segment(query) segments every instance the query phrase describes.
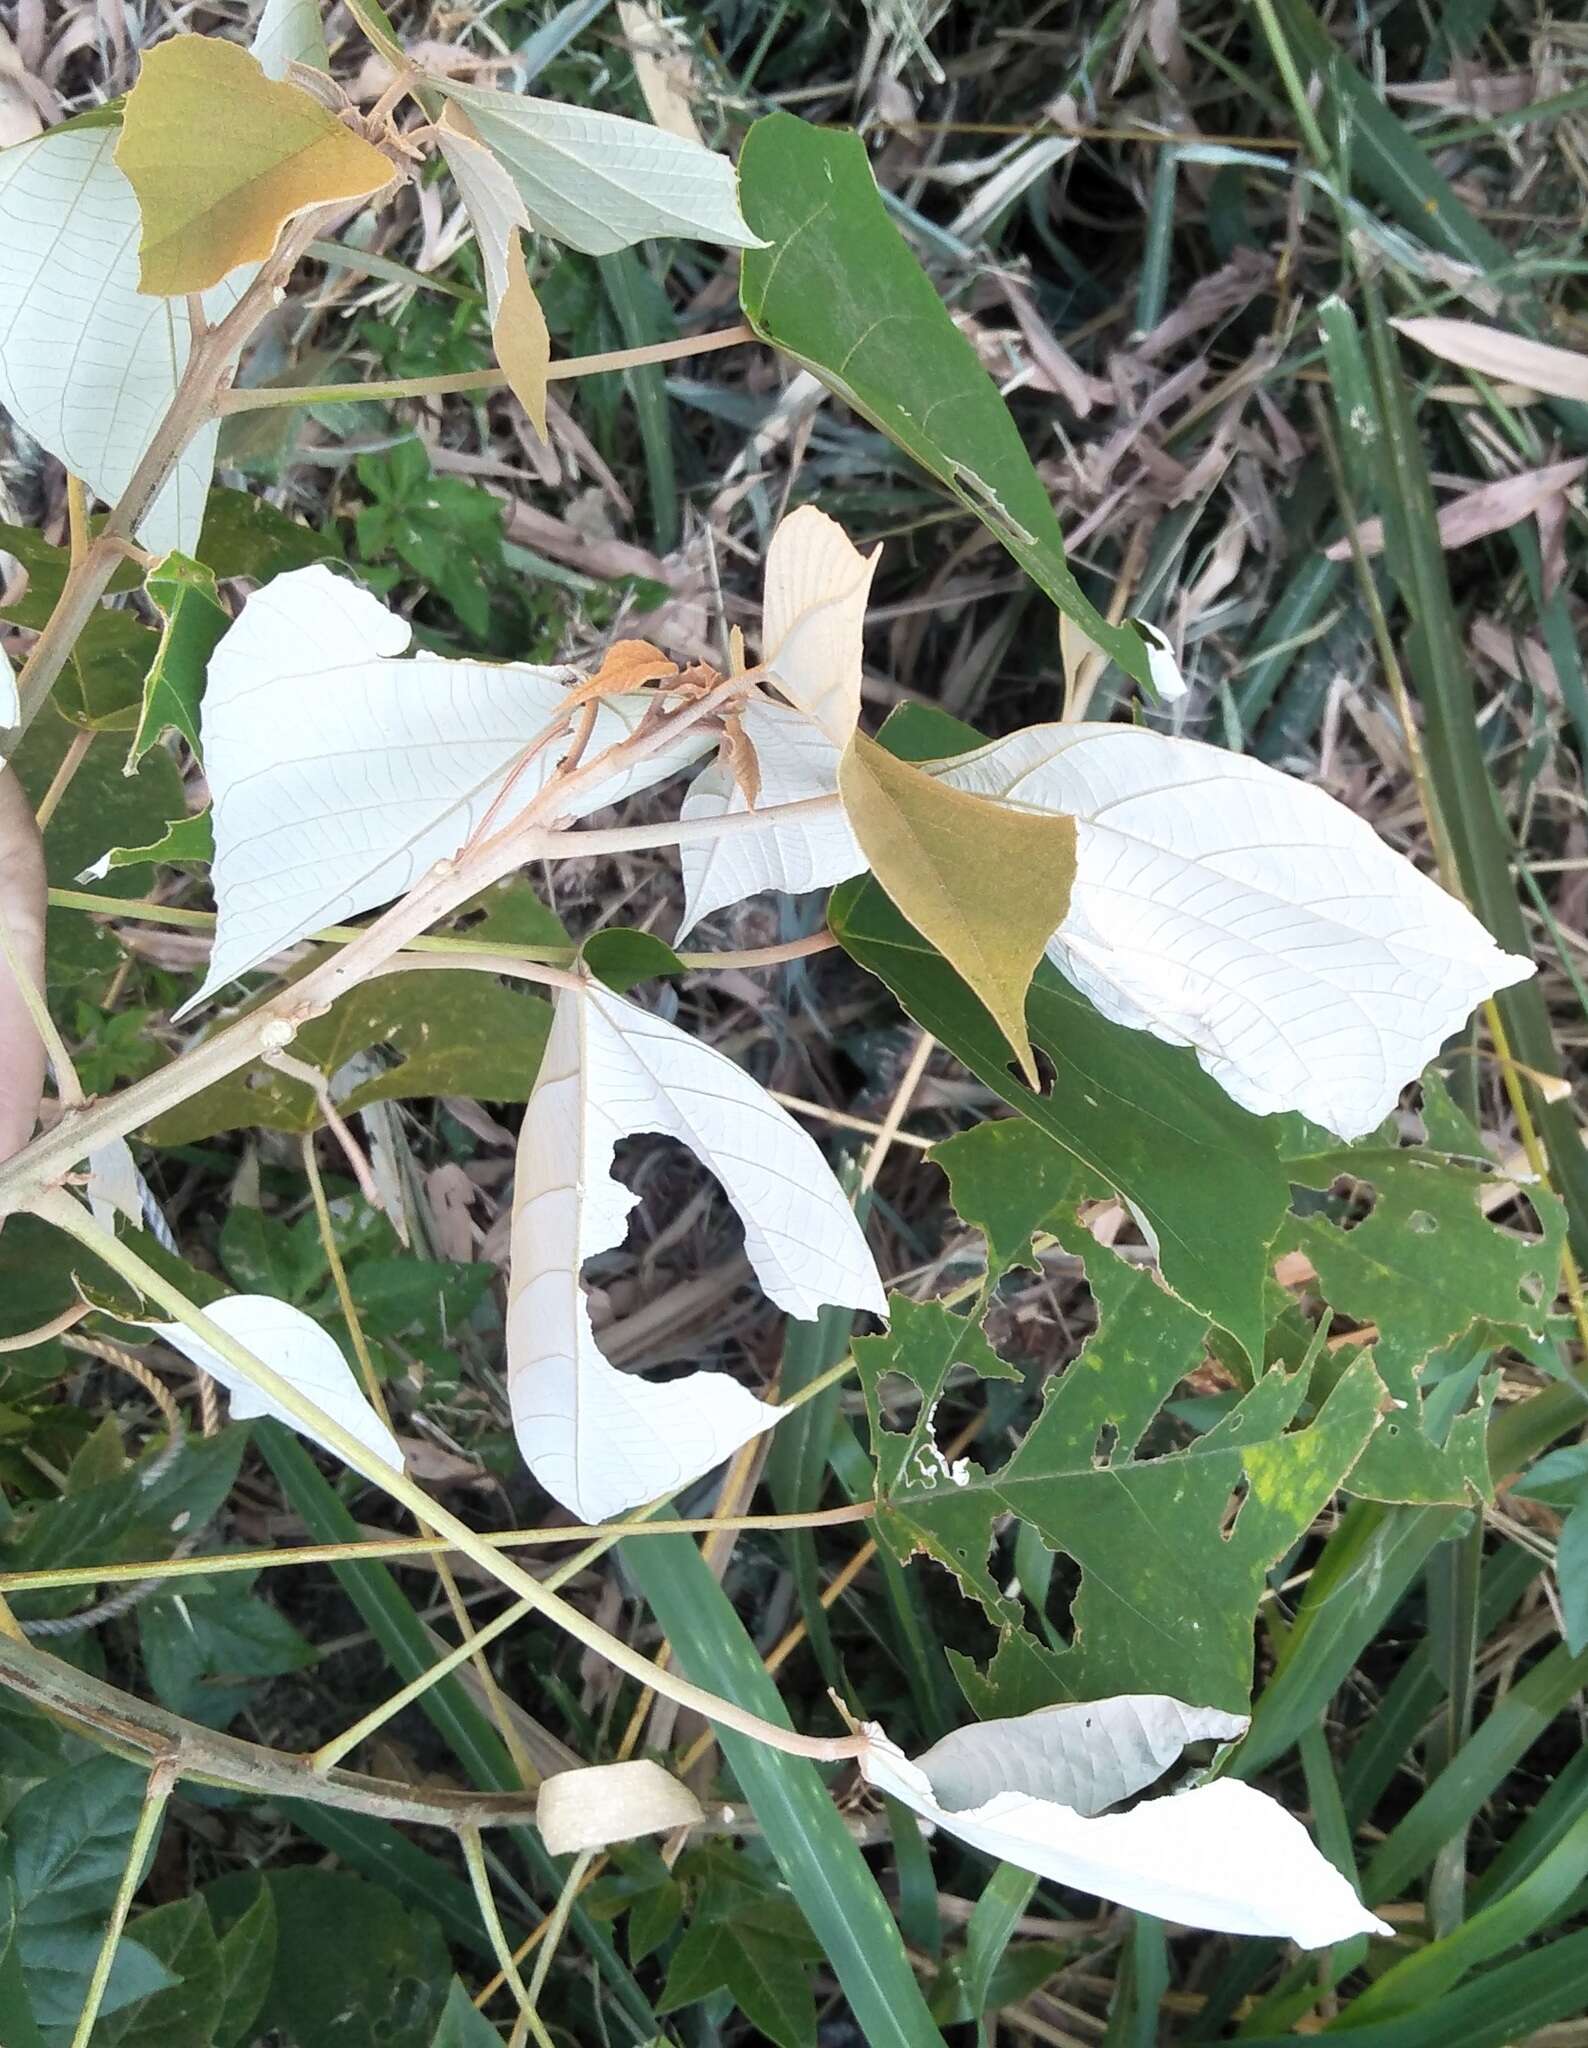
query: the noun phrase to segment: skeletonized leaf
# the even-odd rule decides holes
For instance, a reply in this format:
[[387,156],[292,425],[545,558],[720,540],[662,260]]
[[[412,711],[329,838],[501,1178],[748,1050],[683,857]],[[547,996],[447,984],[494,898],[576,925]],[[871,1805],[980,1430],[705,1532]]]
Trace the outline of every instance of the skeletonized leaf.
[[[821,810],[742,830],[712,841],[685,843],[680,853],[686,904],[680,937],[702,919],[742,898],[774,889],[797,893],[832,885],[862,871],[867,864],[841,807],[830,801]],[[750,703],[742,713],[743,730],[755,750],[760,776],[757,810],[836,795],[839,749],[804,712],[772,703]],[[716,761],[698,775],[683,802],[680,815],[685,821],[748,812],[745,793]]]
[[[1028,1768],[1016,1766],[1016,1781],[970,1809],[949,1810],[922,1760],[911,1763],[874,1723],[859,1766],[867,1781],[978,1850],[1054,1881],[1181,1925],[1290,1939],[1307,1948],[1326,1946],[1360,1933],[1393,1931],[1363,1906],[1345,1877],[1318,1852],[1303,1826],[1269,1796],[1230,1778],[1139,1804],[1128,1812],[1085,1816],[1055,1797],[1024,1788],[1034,1781]],[[1003,1722],[961,1731],[966,1747],[982,1747],[980,1782],[996,1783],[1001,1752],[1020,1723]]]
[[767,549],[764,574],[763,665],[792,703],[810,716],[840,750],[855,732],[860,712],[864,617],[881,545],[865,557],[851,543],[840,525],[813,505],[805,505],[780,522]]
[[520,1137],[512,1238],[507,1337],[510,1406],[520,1447],[535,1477],[557,1500],[588,1521],[603,1519],[689,1482],[777,1421],[778,1413],[723,1374],[700,1372],[657,1385],[611,1367],[596,1345],[579,1274],[590,1257],[620,1245],[637,1195],[611,1177],[614,1147],[639,1132],[665,1134],[686,1143],[720,1182],[744,1224],[746,1253],[767,1294],[788,1313],[808,1321],[827,1303],[881,1312],[884,1300],[875,1267],[850,1207],[814,1143],[770,1097],[723,1054],[596,984],[558,995],[555,1021]]
[[[138,290],[139,203],[113,158],[119,130],[109,127],[54,131],[0,153],[0,400],[19,425],[108,503],[120,497],[170,404],[185,370],[191,345],[187,300],[147,298]],[[137,529],[140,541],[155,554],[196,551],[215,455],[218,421],[196,431]],[[204,312],[212,323],[229,311],[245,278],[229,280],[204,296]]]
[[580,1853],[699,1823],[704,1817],[700,1802],[687,1786],[651,1760],[636,1760],[558,1772],[542,1781],[536,1804],[536,1824],[550,1855]]
[[437,75],[428,82],[465,112],[482,141],[509,172],[537,229],[587,254],[609,254],[648,237],[680,234],[739,248],[761,246],[741,215],[734,167],[726,157],[644,123],[586,109],[475,86]]
[[1396,319],[1391,323],[1403,336],[1442,359],[1495,380],[1520,385],[1547,395],[1588,402],[1588,355],[1542,343],[1480,323],[1441,317]]
[[[200,722],[206,772],[214,798],[216,944],[200,999],[307,933],[402,894],[437,860],[454,856],[503,788],[514,765],[563,705],[571,671],[403,655],[412,629],[368,592],[316,564],[277,578],[250,597],[211,659]],[[711,744],[707,736],[688,733],[676,745],[569,801],[570,814],[581,817],[678,772]],[[617,698],[599,704],[587,760],[633,731],[648,700]],[[566,748],[555,740],[521,768],[500,818],[504,824],[547,782]]]
[[[306,1314],[290,1304],[267,1296],[243,1294],[221,1298],[204,1311],[224,1332],[253,1353],[393,1469],[403,1470],[401,1449],[366,1398],[335,1340]],[[227,1389],[233,1420],[271,1416],[328,1448],[323,1439],[255,1389],[250,1381],[182,1324],[150,1323],[162,1339]]]
[[1058,1802],[1089,1818],[1156,1782],[1192,1742],[1236,1740],[1247,1730],[1248,1718],[1213,1709],[1191,1707],[1167,1695],[1141,1693],[1085,1704],[1055,1706],[1012,1719],[985,1722],[954,1730],[913,1761],[929,1780],[936,1798],[946,1810],[958,1811],[983,1805],[1002,1790]]
[[303,89],[266,76],[255,56],[222,38],[182,35],[145,53],[137,82],[128,97],[115,161],[136,192],[141,217],[140,290],[168,297],[204,291],[240,265],[268,258],[286,221],[317,206],[365,197],[393,181],[392,164]]
[[252,50],[267,78],[282,80],[293,62],[324,72],[329,72],[329,58],[318,0],[265,0],[253,40]]
[[547,373],[551,352],[549,331],[525,267],[522,237],[533,228],[514,183],[488,149],[466,130],[456,108],[446,107],[437,132],[441,148],[464,203],[481,252],[495,354],[511,388],[543,440],[546,436]]
[[1074,895],[1047,951],[1057,967],[1108,1019],[1196,1049],[1200,1064],[1241,1105],[1259,1114],[1296,1109],[1347,1139],[1370,1132],[1479,1000],[1532,974],[1532,963],[1504,953],[1469,912],[1327,794],[1246,757],[1135,727],[1080,724],[1033,727],[937,768],[952,787],[1072,817],[1077,833]]
[[1025,1021],[1025,997],[1044,950],[1069,909],[1076,870],[1076,831],[1073,819],[1036,808],[1018,808],[991,784],[940,780],[856,733],[839,766],[839,787],[850,824],[879,885],[913,926],[946,958],[987,1007],[1034,1086],[1037,1079]]
[[[0,762],[0,902],[10,946],[35,989],[43,990],[45,971],[46,870],[42,843],[31,805],[16,772]],[[0,1161],[11,1156],[30,1140],[43,1090],[46,1062],[44,1045],[8,959],[0,954]]]

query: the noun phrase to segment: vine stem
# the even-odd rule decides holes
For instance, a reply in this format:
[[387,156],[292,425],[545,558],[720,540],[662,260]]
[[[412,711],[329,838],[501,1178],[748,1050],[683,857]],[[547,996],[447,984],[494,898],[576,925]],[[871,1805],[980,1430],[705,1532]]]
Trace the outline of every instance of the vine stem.
[[147,1858],[177,1776],[175,1759],[163,1756],[152,1768],[116,1895],[70,2048],[87,2048],[101,2007],[119,1941]]
[[[409,379],[298,387],[263,387],[229,391],[220,398],[218,409],[224,415],[270,408],[357,402],[390,402],[421,397],[493,392],[508,388],[509,380],[500,369],[430,375]],[[738,323],[733,327],[698,336],[553,361],[546,370],[547,381],[562,381],[675,361],[740,345],[756,338],[748,323]]]
[[862,1737],[820,1738],[801,1735],[765,1720],[663,1668],[593,1622],[436,1502],[405,1472],[392,1469],[333,1418],[205,1314],[131,1248],[94,1222],[84,1207],[63,1189],[51,1188],[32,1205],[34,1213],[80,1243],[167,1312],[242,1375],[280,1412],[320,1440],[363,1478],[390,1496],[544,1617],[629,1676],[709,1720],[784,1753],[821,1761],[836,1761],[857,1756],[865,1745]]

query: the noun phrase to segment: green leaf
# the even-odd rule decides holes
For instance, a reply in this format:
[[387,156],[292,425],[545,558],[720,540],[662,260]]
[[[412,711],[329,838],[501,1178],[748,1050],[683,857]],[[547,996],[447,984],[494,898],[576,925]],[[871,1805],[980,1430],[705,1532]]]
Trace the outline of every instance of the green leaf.
[[682,964],[673,948],[651,932],[610,926],[591,935],[580,948],[581,959],[591,972],[616,993],[624,994],[641,981],[682,972]]
[[136,724],[146,678],[157,650],[157,637],[129,611],[98,609],[92,614],[71,650],[51,698],[58,712],[73,724],[88,731],[126,731]]
[[1053,1063],[1056,1079],[1046,1094],[1027,1089],[1009,1070],[1003,1036],[958,976],[902,918],[876,884],[867,877],[833,892],[828,922],[847,952],[887,984],[904,1008],[984,1082],[1085,1169],[1129,1202],[1157,1236],[1165,1280],[1180,1296],[1227,1329],[1255,1362],[1262,1358],[1268,1247],[1288,1210],[1288,1184],[1280,1166],[1273,1123],[1242,1111],[1198,1066],[1193,1052],[1108,1022],[1050,968],[1039,969],[1026,1009],[1033,1045]]
[[127,867],[154,864],[187,864],[207,867],[214,858],[214,841],[211,809],[207,805],[203,810],[171,821],[160,838],[147,846],[113,847],[98,865],[88,871],[88,876],[97,881],[110,872]]
[[275,1965],[277,1930],[274,1902],[268,1887],[261,1883],[256,1898],[220,1939],[219,1949],[223,1986],[221,2010],[214,2028],[213,2048],[242,2048],[267,1995]]
[[[1074,1222],[1060,1222],[1054,1235],[1084,1262],[1098,1309],[1099,1326],[1074,1362],[1048,1386],[1040,1415],[1004,1465],[990,1473],[966,1461],[948,1470],[930,1432],[950,1361],[981,1362],[979,1335],[939,1305],[894,1301],[890,1332],[855,1343],[879,1464],[877,1538],[900,1560],[920,1550],[950,1570],[1002,1631],[999,1651],[984,1675],[960,1657],[952,1661],[972,1703],[983,1716],[1019,1714],[1054,1701],[1153,1691],[1240,1713],[1251,1690],[1254,1619],[1271,1567],[1306,1530],[1355,1462],[1376,1422],[1381,1388],[1367,1360],[1355,1360],[1309,1427],[1290,1428],[1307,1393],[1308,1371],[1271,1370],[1217,1427],[1183,1447],[1143,1456],[1143,1442],[1174,1386],[1202,1360],[1206,1320],[1168,1293],[1150,1273],[1101,1248]],[[1051,1649],[1023,1631],[1021,1605],[1003,1594],[986,1565],[997,1524],[1010,1513],[1031,1526],[1044,1544],[1079,1567],[1067,1648]],[[922,1417],[905,1437],[887,1429],[881,1384],[891,1372],[915,1383]]]
[[209,658],[232,621],[219,598],[214,570],[179,553],[171,553],[152,567],[144,587],[164,620],[153,662],[144,680],[141,711],[123,772],[132,773],[146,752],[168,729],[178,731],[196,757],[200,756],[199,710]]
[[1110,625],[1085,596],[1070,570],[1047,487],[1037,475],[1003,399],[888,215],[859,136],[814,127],[780,112],[754,123],[740,155],[740,183],[746,217],[769,247],[744,251],[740,300],[757,334],[800,362],[933,475],[982,521],[1055,604],[1138,682],[1148,682],[1147,650],[1137,633]]
[[1580,1503],[1564,1519],[1557,1542],[1555,1569],[1561,1604],[1562,1630],[1568,1648],[1575,1654],[1588,1647],[1588,1516]]
[[183,1579],[179,1598],[155,1597],[138,1609],[140,1644],[151,1687],[162,1704],[186,1719],[214,1728],[225,1728],[248,1704],[255,1688],[238,1680],[260,1679],[303,1669],[317,1661],[318,1653],[278,1609],[251,1594],[254,1575],[228,1573],[209,1580]]
[[[102,1940],[105,1920],[122,1877],[147,1782],[144,1772],[114,1757],[99,1756],[32,1787],[11,1808],[0,1850],[0,1887],[9,1882],[15,1902],[15,1942],[34,2019],[41,2028],[74,2027]],[[101,2014],[108,2017],[138,1999],[173,1988],[173,1973],[139,1942],[127,1936],[119,1945]]]
[[[257,2020],[260,2032],[278,2031],[297,2048],[430,2048],[453,1974],[444,1941],[432,1916],[407,1910],[387,1892],[351,1873],[295,1867],[271,1871],[266,1879],[276,1913],[278,1931],[273,1974]],[[252,1905],[256,1875],[248,1871],[210,1885],[206,1894],[218,1916]]]
[[225,2005],[225,1979],[221,1951],[204,1901],[194,1895],[152,1910],[131,1923],[129,1933],[177,1979],[171,1986],[99,2022],[94,2033],[95,2048],[211,2048]]
[[[0,611],[0,616],[15,624],[42,629],[59,599],[70,567],[70,549],[50,542],[36,529],[0,521],[0,549],[14,557],[27,572],[27,587],[22,597]],[[119,594],[139,587],[139,573],[130,560],[118,561],[106,586],[107,594]],[[103,514],[90,520],[91,534],[103,525]]]
[[11,2048],[45,2048],[44,2039],[35,2022],[28,1996],[18,1932],[14,1889],[8,1879],[0,1879],[0,2038]]
[[429,2048],[501,2048],[501,2037],[497,2030],[475,2007],[463,1983],[454,1977],[440,2021]]
[[709,1890],[671,1960],[657,2011],[667,2014],[724,1988],[757,2032],[784,2048],[815,2048],[816,2012],[809,1965],[821,1958],[820,1948],[799,1927],[785,1904],[777,1901],[746,1902],[736,1893],[714,1900]]
[[[55,887],[74,888],[81,873],[111,846],[140,844],[155,839],[184,808],[182,782],[174,762],[159,750],[150,754],[134,778],[123,777],[116,749],[106,740],[94,740],[44,832],[48,881]],[[82,912],[52,909],[49,916],[49,980],[51,992],[77,989],[94,976],[112,974],[124,956],[116,939]],[[51,710],[35,720],[10,760],[33,806],[41,801],[74,738],[73,728]],[[118,896],[139,894],[138,878],[118,873],[97,884],[101,893]]]
[[[796,1902],[829,1960],[868,2048],[940,2048],[941,2037],[930,2019],[890,1909],[814,1767],[724,1728],[718,1732],[722,1751],[752,1806]],[[631,1539],[621,1546],[623,1561],[672,1644],[677,1665],[691,1678],[759,1714],[787,1725],[787,1710],[750,1637],[693,1540],[682,1536]]]
[[207,497],[197,557],[221,581],[243,577],[258,583],[319,561],[342,559],[342,551],[333,529],[317,530],[300,523],[262,497],[243,491],[215,486]]
[[[378,976],[342,997],[327,1014],[305,1026],[293,1042],[292,1053],[329,1078],[358,1053],[387,1044],[398,1057],[395,1063],[352,1089],[337,1105],[347,1115],[378,1101],[456,1095],[487,1101],[523,1102],[531,1093],[550,1024],[550,1007],[541,997],[501,985],[482,973],[402,974]],[[143,1135],[159,1145],[189,1144],[226,1130],[259,1126],[298,1132],[318,1129],[322,1119],[317,1097],[307,1085],[261,1065],[215,1084],[154,1121]]]
[[929,1156],[948,1176],[951,1203],[958,1217],[983,1232],[987,1242],[987,1280],[990,1287],[1014,1266],[1040,1271],[1032,1247],[1038,1233],[1051,1235],[1059,1223],[1074,1222],[1079,1202],[1103,1190],[1073,1154],[1023,1117],[981,1123],[935,1146]]
[[1375,1198],[1371,1212],[1344,1228],[1321,1212],[1299,1217],[1283,1232],[1276,1250],[1299,1250],[1311,1261],[1326,1302],[1359,1323],[1376,1325],[1373,1362],[1398,1408],[1366,1450],[1349,1488],[1362,1497],[1418,1504],[1477,1502],[1492,1498],[1485,1433],[1493,1386],[1439,1438],[1426,1433],[1423,1371],[1434,1354],[1478,1325],[1538,1337],[1543,1335],[1560,1265],[1566,1219],[1559,1199],[1541,1187],[1526,1190],[1544,1230],[1537,1242],[1491,1223],[1480,1204],[1496,1174],[1424,1148],[1395,1148],[1367,1143],[1291,1159],[1287,1167],[1296,1184],[1324,1190],[1340,1175],[1369,1185]]

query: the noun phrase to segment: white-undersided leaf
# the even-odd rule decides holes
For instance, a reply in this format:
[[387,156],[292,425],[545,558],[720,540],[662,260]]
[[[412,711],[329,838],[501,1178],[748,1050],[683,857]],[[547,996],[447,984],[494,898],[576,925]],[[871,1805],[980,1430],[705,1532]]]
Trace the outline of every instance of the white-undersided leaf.
[[[685,908],[680,938],[704,918],[733,903],[771,889],[795,894],[832,886],[863,871],[866,862],[840,805],[834,801],[823,811],[740,830],[711,841],[687,843],[680,849]],[[755,750],[761,778],[755,811],[811,799],[836,797],[839,750],[821,728],[802,712],[788,706],[753,701],[741,714],[744,731]],[[679,812],[684,821],[748,812],[745,795],[720,762],[713,762],[693,781]]]
[[1296,1110],[1347,1140],[1369,1133],[1480,1000],[1533,974],[1532,962],[1504,953],[1466,908],[1381,840],[1368,824],[1322,791],[1241,755],[1138,727],[1086,724],[1035,726],[933,769],[957,788],[1077,818],[1077,868],[1069,910],[1047,951],[1057,968],[1110,1020],[1195,1049],[1200,1065],[1242,1106],[1258,1114]]
[[295,62],[321,72],[329,72],[330,62],[322,22],[320,0],[265,0],[252,43],[252,52],[267,76],[275,80],[285,80],[289,66]]
[[689,1483],[780,1417],[726,1374],[702,1371],[658,1384],[613,1368],[596,1345],[580,1275],[589,1258],[621,1245],[638,1194],[611,1177],[614,1147],[627,1136],[654,1132],[685,1142],[721,1185],[742,1220],[746,1255],[767,1295],[788,1314],[809,1321],[828,1303],[884,1314],[881,1282],[853,1211],[816,1145],[764,1090],[723,1054],[598,985],[558,993],[555,1018],[520,1136],[512,1231],[507,1327],[509,1401],[519,1446],[534,1476],[553,1497],[588,1522],[601,1520]]
[[20,720],[20,706],[15,671],[6,649],[0,644],[0,731],[16,726]]
[[[113,160],[120,129],[113,125],[50,132],[0,152],[0,402],[16,422],[108,504],[119,498],[169,407],[189,357],[190,331],[187,301],[148,297],[138,292],[140,215],[133,189]],[[151,553],[195,552],[215,458],[218,421],[198,429],[136,531]],[[213,323],[229,311],[253,273],[241,269],[203,295],[204,314]]]
[[[1180,1925],[1293,1940],[1306,1949],[1328,1946],[1359,1934],[1393,1931],[1361,1904],[1348,1880],[1317,1850],[1304,1827],[1267,1794],[1229,1778],[1139,1803],[1127,1812],[1090,1815],[1023,1789],[1000,1789],[975,1808],[948,1810],[924,1768],[906,1758],[874,1723],[859,1768],[867,1781],[975,1849],[1055,1882]],[[986,1737],[990,1749],[987,1777],[996,1774],[996,1751],[1017,1723],[990,1723],[963,1732],[967,1738]]]
[[[405,660],[411,627],[365,589],[315,564],[277,578],[251,596],[211,657],[201,717],[204,763],[213,798],[217,934],[208,974],[194,1004],[308,933],[400,896],[438,860],[455,856],[505,785],[509,772],[562,706],[572,670],[457,660],[421,653]],[[565,815],[583,817],[691,766],[711,743],[709,734],[690,732],[665,750],[570,800]],[[597,707],[586,760],[635,730],[648,698],[606,698]],[[567,749],[556,740],[523,766],[496,821],[504,826],[538,793]]]
[[466,118],[450,105],[445,108],[437,132],[442,151],[457,186],[480,249],[495,353],[511,387],[542,439],[546,438],[547,371],[550,360],[550,337],[526,270],[523,242],[533,227],[515,185],[490,151],[462,125]]
[[1085,1817],[1095,1816],[1156,1782],[1193,1742],[1236,1740],[1247,1731],[1248,1717],[1188,1705],[1165,1694],[1138,1694],[1083,1704],[1062,1704],[1015,1718],[973,1724],[952,1731],[913,1761],[929,1780],[936,1800],[949,1812],[981,1806],[1001,1792],[1016,1792],[1062,1804]]
[[644,123],[588,109],[494,90],[431,74],[426,82],[465,111],[482,141],[508,170],[537,229],[588,255],[609,254],[647,238],[677,234],[739,248],[763,246],[742,218],[735,170],[729,158]]
[[686,1785],[651,1760],[636,1760],[554,1773],[542,1781],[536,1802],[536,1826],[550,1855],[581,1853],[700,1823],[705,1816],[699,1801]]
[[861,706],[864,619],[881,544],[864,556],[855,548],[839,523],[810,504],[797,509],[779,524],[767,549],[764,570],[763,625],[763,665],[789,701],[811,717],[841,751],[856,730]]
[[[258,1357],[386,1464],[399,1472],[404,1468],[401,1449],[360,1388],[352,1370],[332,1336],[299,1308],[268,1296],[242,1294],[218,1299],[203,1312],[229,1336]],[[338,1455],[318,1432],[304,1426],[182,1324],[150,1322],[162,1339],[227,1389],[234,1421],[270,1416]]]
[[84,1191],[92,1216],[102,1227],[113,1230],[116,1216],[121,1215],[135,1227],[141,1228],[144,1221],[144,1184],[125,1138],[116,1138],[89,1153],[87,1182]]
[[1170,705],[1186,697],[1188,689],[1170,639],[1156,626],[1139,619],[1132,622],[1146,645],[1149,674],[1152,686],[1160,702]]

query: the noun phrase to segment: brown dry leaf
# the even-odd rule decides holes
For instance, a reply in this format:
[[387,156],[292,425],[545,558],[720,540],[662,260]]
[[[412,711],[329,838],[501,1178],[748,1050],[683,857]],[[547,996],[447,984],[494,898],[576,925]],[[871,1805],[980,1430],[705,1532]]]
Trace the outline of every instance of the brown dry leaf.
[[705,1815],[693,1792],[651,1760],[636,1760],[563,1772],[546,1779],[539,1790],[535,1823],[551,1855],[595,1850],[648,1835],[696,1825]]
[[[1455,497],[1439,509],[1437,523],[1442,547],[1455,548],[1509,528],[1540,512],[1581,478],[1588,466],[1588,458],[1580,458],[1500,479]],[[1377,555],[1383,548],[1383,523],[1376,518],[1360,523],[1356,536],[1365,555]],[[1343,537],[1325,550],[1326,558],[1336,562],[1350,559],[1350,537]]]
[[633,61],[636,80],[653,123],[662,130],[701,146],[705,143],[690,109],[695,87],[690,47],[662,17],[653,0],[619,0],[618,11],[622,31]]
[[1032,1087],[1038,1078],[1025,1023],[1026,994],[1046,946],[1068,911],[1076,861],[1076,823],[1072,817],[1026,810],[954,789],[856,732],[839,766],[839,786],[846,813],[876,880],[900,911],[966,981],[999,1025]]
[[1396,319],[1391,323],[1399,333],[1434,355],[1494,380],[1512,383],[1544,395],[1588,401],[1588,355],[1542,343],[1479,323],[1441,317]]
[[268,258],[285,223],[308,209],[367,196],[391,183],[395,174],[388,160],[301,88],[269,79],[251,54],[224,39],[184,34],[145,53],[137,83],[128,97],[115,162],[135,189],[142,219],[140,291],[165,297],[202,292],[242,264]]
[[676,664],[648,640],[631,638],[615,642],[607,649],[597,670],[571,693],[581,701],[596,695],[618,694],[635,690],[648,682],[672,678],[680,674]]
[[749,810],[755,808],[760,792],[760,764],[755,747],[737,711],[729,711],[723,717],[723,737],[720,750],[722,760],[733,780],[742,793]]

